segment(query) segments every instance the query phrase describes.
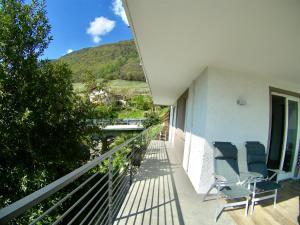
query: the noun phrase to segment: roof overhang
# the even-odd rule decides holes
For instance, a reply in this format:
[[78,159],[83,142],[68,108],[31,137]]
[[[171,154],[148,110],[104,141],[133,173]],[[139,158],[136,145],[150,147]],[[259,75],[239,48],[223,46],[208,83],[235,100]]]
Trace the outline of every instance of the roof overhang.
[[208,66],[216,66],[263,75],[300,83],[300,0],[294,0],[197,0],[124,0],[125,9],[141,59],[144,71],[155,103],[168,105],[173,104],[176,100],[190,85],[193,80]]

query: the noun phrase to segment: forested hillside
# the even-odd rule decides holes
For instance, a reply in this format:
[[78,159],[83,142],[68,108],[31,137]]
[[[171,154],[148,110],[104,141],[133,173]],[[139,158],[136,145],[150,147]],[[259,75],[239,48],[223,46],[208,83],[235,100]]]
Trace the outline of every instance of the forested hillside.
[[103,78],[111,80],[120,79],[124,80],[141,81],[145,81],[145,79],[136,48],[136,47],[133,40],[126,41],[89,48],[82,49],[71,53],[64,56],[59,59],[60,60],[67,63],[70,67],[73,72],[73,82],[79,82],[81,81],[80,77],[84,72],[89,71],[96,75],[96,78]]

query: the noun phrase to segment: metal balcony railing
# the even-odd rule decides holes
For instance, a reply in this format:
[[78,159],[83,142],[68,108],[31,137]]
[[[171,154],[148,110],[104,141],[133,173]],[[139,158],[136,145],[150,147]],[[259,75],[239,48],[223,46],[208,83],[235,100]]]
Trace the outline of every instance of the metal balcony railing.
[[136,136],[113,148],[102,155],[52,183],[33,193],[0,210],[0,224],[90,224],[112,224],[131,184],[133,177],[141,163],[146,150],[150,142],[159,132],[159,126],[145,130]]
[[98,125],[104,127],[108,125],[143,125],[143,121],[144,123],[145,119],[133,119],[127,118],[129,119],[100,119],[102,120],[96,119],[91,119],[87,121],[89,123],[94,125]]

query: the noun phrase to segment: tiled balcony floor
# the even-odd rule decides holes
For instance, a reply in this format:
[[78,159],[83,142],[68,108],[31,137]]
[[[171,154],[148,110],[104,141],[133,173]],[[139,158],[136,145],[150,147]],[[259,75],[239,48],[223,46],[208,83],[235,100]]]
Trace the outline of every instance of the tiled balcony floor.
[[282,187],[278,192],[278,197],[277,201],[276,208],[273,207],[273,200],[271,199],[263,201],[259,204],[255,206],[254,214],[252,216],[244,217],[243,214],[244,211],[241,209],[230,210],[229,213],[236,223],[240,225],[295,225],[300,224],[300,180],[288,180],[281,183]]
[[[214,220],[215,210],[215,201],[201,202],[202,196],[197,194],[193,188],[181,165],[181,154],[180,149],[176,149],[171,147],[167,147],[164,141],[153,141],[150,145],[139,173],[135,178],[135,180],[128,193],[121,208],[114,224],[119,225],[123,224],[134,225],[142,224],[161,225],[181,225],[185,224],[190,225],[196,224],[198,225],[215,224]],[[230,216],[224,212],[217,224],[223,224],[230,225],[234,223]]]
[[135,180],[128,193],[121,208],[114,225],[138,225],[143,224],[148,225],[184,225],[203,225],[224,225],[238,224],[249,225],[295,225],[300,224],[300,181],[292,180],[281,182],[282,187],[279,191],[278,196],[277,207],[273,208],[272,200],[263,201],[255,207],[254,215],[244,216],[244,208],[239,209],[227,210],[222,213],[217,223],[214,220],[216,201],[212,200],[202,202],[202,195],[197,194],[194,189],[181,165],[182,155],[182,151],[174,147],[166,146],[166,143],[162,141],[153,141],[149,147],[139,173],[136,175]]

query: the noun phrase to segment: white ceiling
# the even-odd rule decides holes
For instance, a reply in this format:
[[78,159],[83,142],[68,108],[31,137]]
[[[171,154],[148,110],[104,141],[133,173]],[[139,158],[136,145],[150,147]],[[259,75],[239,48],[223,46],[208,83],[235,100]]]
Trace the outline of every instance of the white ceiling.
[[125,9],[138,46],[141,59],[155,103],[160,104],[172,104],[201,72],[206,67],[211,65],[274,77],[300,83],[300,0],[163,0],[124,0]]

